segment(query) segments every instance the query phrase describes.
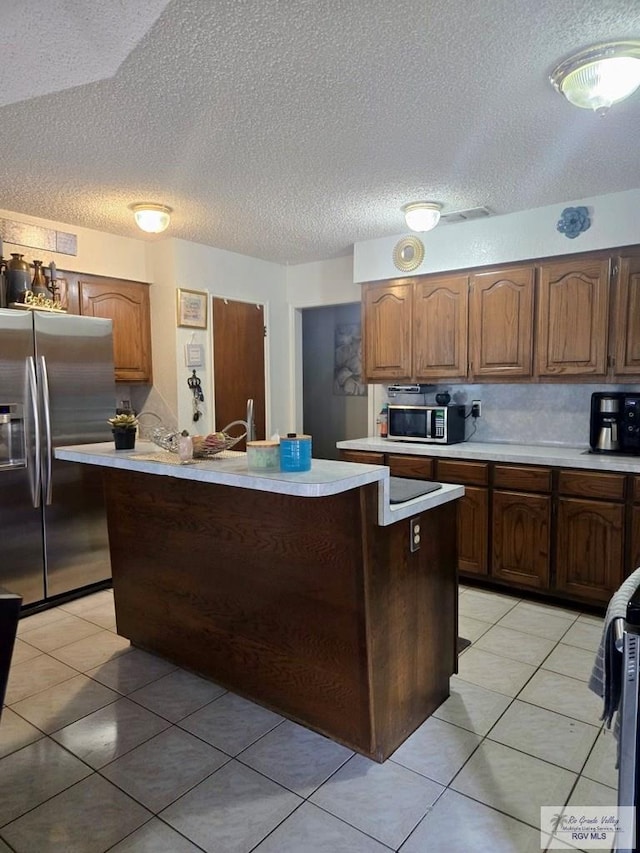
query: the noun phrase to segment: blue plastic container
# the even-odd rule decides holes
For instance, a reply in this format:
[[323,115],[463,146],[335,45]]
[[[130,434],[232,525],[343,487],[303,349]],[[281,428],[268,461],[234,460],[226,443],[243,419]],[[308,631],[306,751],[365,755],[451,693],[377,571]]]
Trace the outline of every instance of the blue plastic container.
[[302,472],[311,470],[311,463],[312,443],[311,436],[305,435],[298,435],[294,433],[290,433],[285,437],[280,437],[280,470],[284,472]]

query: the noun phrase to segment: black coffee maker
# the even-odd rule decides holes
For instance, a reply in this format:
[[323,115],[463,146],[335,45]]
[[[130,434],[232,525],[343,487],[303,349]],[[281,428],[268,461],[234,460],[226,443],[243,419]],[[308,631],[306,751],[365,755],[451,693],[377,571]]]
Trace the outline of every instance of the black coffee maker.
[[591,403],[590,434],[590,447],[593,452],[620,452],[620,423],[624,394],[596,392],[592,394]]

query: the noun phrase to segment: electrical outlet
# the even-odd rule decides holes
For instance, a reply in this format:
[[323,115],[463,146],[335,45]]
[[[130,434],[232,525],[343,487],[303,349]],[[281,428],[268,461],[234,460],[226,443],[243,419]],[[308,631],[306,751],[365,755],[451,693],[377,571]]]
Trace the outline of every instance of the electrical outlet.
[[473,418],[477,418],[481,417],[481,400],[473,400],[471,406],[471,415]]
[[420,547],[421,533],[421,517],[415,517],[410,520],[410,551],[413,552],[417,551]]

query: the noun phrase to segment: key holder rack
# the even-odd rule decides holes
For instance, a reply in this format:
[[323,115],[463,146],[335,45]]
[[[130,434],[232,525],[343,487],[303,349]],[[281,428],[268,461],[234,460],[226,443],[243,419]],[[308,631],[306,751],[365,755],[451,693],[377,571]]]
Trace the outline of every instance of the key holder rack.
[[192,369],[192,375],[187,379],[187,383],[193,395],[192,401],[193,407],[193,421],[196,422],[202,417],[202,412],[200,411],[199,404],[205,401],[201,385],[201,379],[198,377],[195,369]]

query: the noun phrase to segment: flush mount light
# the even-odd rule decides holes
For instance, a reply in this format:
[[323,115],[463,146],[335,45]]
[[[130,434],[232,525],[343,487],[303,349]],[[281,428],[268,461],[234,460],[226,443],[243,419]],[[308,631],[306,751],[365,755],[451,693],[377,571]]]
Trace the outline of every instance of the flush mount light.
[[600,114],[604,114],[610,106],[630,96],[640,85],[640,40],[631,40],[594,45],[565,60],[554,69],[549,79],[556,90],[565,96],[569,102],[581,108],[592,109]]
[[164,205],[152,203],[137,203],[129,206],[133,212],[136,223],[141,230],[150,233],[159,233],[165,230],[168,226],[170,222],[170,215],[173,210],[169,207]]
[[404,213],[407,226],[412,230],[420,232],[425,232],[435,228],[439,221],[440,217],[441,205],[433,202],[415,202],[404,205],[401,209]]

